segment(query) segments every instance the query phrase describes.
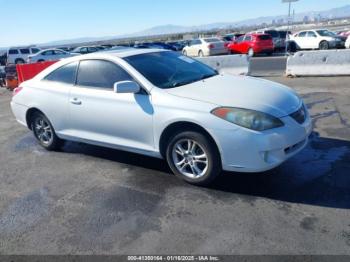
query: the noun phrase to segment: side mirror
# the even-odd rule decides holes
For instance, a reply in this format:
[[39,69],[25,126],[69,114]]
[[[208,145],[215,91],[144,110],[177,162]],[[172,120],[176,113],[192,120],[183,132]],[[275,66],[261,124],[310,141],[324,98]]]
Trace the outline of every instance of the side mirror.
[[119,81],[121,82],[116,82],[114,85],[114,92],[117,93],[136,93],[140,92],[141,88],[140,88],[139,84],[133,81]]

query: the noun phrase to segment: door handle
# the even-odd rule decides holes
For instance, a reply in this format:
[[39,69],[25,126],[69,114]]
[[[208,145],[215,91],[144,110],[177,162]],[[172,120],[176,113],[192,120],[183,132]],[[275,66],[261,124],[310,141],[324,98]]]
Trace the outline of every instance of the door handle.
[[83,103],[77,98],[74,98],[70,99],[70,102],[73,104],[77,105],[81,105]]

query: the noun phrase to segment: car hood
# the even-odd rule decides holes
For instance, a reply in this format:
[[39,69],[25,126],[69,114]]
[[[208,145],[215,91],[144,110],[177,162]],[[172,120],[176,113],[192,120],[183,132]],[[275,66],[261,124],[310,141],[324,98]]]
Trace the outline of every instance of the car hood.
[[295,112],[300,108],[302,102],[295,92],[289,88],[280,84],[266,80],[249,77],[228,75],[219,75],[208,79],[190,84],[166,90],[169,94],[177,96],[213,104],[216,106],[222,106],[242,108],[254,110],[266,113],[278,117],[283,117]]

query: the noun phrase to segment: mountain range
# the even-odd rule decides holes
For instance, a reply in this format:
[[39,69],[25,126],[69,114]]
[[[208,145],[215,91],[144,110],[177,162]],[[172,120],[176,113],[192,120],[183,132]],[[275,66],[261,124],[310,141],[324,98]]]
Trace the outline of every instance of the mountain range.
[[[270,16],[247,19],[239,21],[229,22],[214,23],[195,26],[185,26],[173,25],[171,24],[158,26],[134,33],[123,35],[99,37],[87,37],[65,40],[53,41],[46,43],[39,44],[39,46],[69,45],[70,44],[92,42],[135,37],[150,36],[170,34],[203,31],[208,31],[214,29],[218,29],[235,28],[257,26],[265,24],[271,24],[273,20],[277,21],[282,19],[285,21],[288,19],[287,15],[280,15],[276,16]],[[350,17],[350,5],[340,7],[322,11],[314,11],[298,13],[294,15],[294,21],[297,22],[303,21],[305,17],[313,18],[317,17],[332,19]]]

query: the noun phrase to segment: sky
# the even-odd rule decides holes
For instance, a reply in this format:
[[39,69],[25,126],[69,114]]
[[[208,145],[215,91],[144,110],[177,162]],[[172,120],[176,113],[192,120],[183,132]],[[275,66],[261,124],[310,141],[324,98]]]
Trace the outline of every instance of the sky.
[[[0,47],[16,45],[30,44],[85,37],[113,36],[137,32],[156,26],[169,24],[189,26],[221,22],[232,22],[256,17],[287,14],[287,5],[280,0],[250,0],[246,1],[236,0],[107,0],[0,0],[0,23],[1,27],[0,38]],[[308,11],[321,11],[350,4],[350,0],[301,0],[293,5],[296,13]]]

